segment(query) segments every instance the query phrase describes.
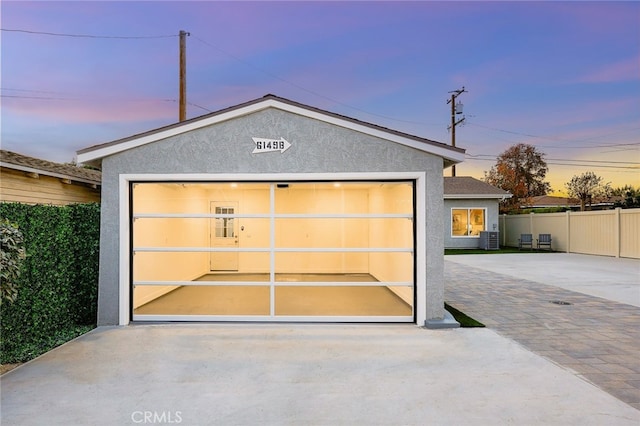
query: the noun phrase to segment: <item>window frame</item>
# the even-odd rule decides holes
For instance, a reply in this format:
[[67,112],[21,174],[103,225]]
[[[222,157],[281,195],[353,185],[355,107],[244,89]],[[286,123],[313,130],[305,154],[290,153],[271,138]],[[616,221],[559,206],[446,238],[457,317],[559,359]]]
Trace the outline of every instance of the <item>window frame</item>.
[[450,207],[450,218],[449,222],[450,234],[450,238],[457,238],[455,239],[464,238],[480,238],[479,232],[477,235],[455,235],[453,228],[454,210],[467,210],[467,233],[469,228],[468,227],[471,222],[471,211],[476,210],[483,210],[483,229],[478,232],[487,231],[487,207]]

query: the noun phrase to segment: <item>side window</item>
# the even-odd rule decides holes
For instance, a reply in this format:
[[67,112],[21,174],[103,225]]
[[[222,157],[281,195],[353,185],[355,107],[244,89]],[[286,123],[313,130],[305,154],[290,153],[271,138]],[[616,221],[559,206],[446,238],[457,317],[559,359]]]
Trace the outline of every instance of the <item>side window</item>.
[[452,209],[451,224],[451,235],[455,237],[462,236],[472,236],[476,237],[479,236],[480,232],[486,229],[486,209]]
[[452,236],[466,236],[468,231],[468,209],[452,209]]
[[485,230],[485,209],[469,209],[470,229],[470,234],[468,235],[475,236],[479,236],[480,232]]

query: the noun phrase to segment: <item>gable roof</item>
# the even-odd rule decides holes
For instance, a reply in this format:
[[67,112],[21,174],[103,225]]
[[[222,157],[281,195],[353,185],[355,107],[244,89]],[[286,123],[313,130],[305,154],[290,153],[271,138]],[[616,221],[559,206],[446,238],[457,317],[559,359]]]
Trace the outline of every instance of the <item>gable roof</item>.
[[71,165],[57,163],[32,157],[5,150],[0,150],[0,167],[48,176],[96,185],[101,185],[101,172]]
[[506,191],[474,178],[465,176],[466,177],[444,177],[444,199],[476,199],[480,198],[491,199],[501,199],[510,198],[512,195]]
[[540,196],[535,196],[525,200],[521,208],[544,207],[579,207],[580,205],[579,200],[566,197],[561,197],[546,195]]
[[77,163],[99,163],[102,158],[137,147],[180,134],[250,114],[270,108],[274,108],[321,121],[391,141],[442,157],[445,161],[445,167],[462,162],[464,158],[465,150],[428,139],[401,132],[309,106],[270,94],[260,98],[195,118],[176,123],[129,137],[90,147],[77,151]]

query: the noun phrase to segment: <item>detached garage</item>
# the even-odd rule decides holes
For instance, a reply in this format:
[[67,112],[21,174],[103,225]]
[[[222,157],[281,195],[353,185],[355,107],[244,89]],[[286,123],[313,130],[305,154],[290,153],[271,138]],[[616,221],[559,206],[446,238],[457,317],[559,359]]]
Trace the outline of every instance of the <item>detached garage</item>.
[[126,324],[132,321],[294,321],[317,322],[405,322],[436,327],[445,325],[443,267],[443,168],[462,161],[464,150],[345,117],[270,95],[263,98],[146,133],[78,151],[78,162],[102,165],[102,211],[98,325]]

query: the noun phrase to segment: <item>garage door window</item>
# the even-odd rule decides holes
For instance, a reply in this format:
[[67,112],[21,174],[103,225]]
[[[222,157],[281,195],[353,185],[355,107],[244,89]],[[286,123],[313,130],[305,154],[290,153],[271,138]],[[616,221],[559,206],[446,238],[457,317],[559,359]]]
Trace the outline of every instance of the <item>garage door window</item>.
[[258,320],[366,321],[414,322],[414,181],[395,182],[182,183],[144,182],[131,183],[132,199],[132,316],[134,320]]

